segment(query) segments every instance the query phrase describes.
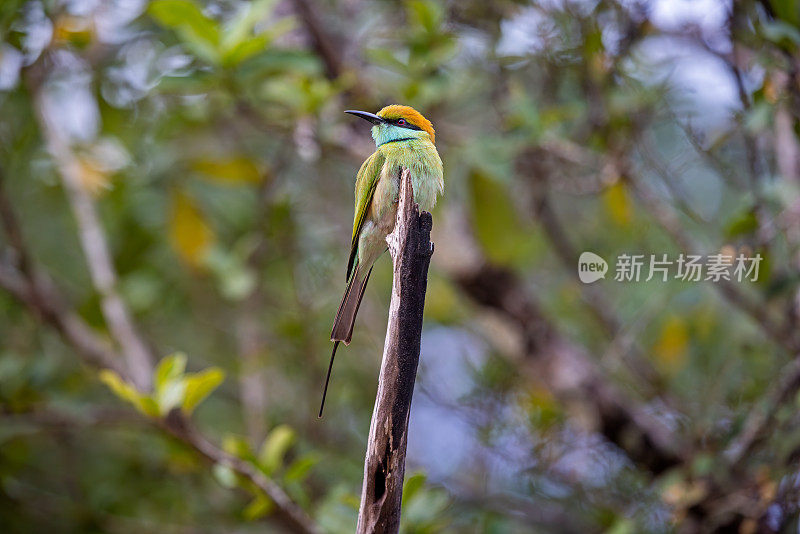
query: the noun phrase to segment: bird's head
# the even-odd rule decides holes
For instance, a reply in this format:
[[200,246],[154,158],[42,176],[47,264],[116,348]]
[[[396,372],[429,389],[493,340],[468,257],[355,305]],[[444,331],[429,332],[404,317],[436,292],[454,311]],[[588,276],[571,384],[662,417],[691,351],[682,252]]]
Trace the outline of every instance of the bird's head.
[[372,123],[372,135],[377,146],[390,142],[408,139],[429,139],[432,143],[435,142],[435,132],[430,121],[412,107],[397,104],[384,107],[376,114],[360,111],[348,110],[344,112],[363,118]]

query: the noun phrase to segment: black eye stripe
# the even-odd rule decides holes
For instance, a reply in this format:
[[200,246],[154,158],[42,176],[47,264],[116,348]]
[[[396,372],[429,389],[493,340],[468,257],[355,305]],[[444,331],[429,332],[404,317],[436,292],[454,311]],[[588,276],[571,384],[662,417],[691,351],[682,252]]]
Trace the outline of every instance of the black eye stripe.
[[405,124],[398,124],[398,123],[401,119],[392,119],[385,121],[390,124],[403,128],[415,130],[419,131],[422,129],[421,128],[417,126],[412,124],[406,120],[404,119],[402,120],[405,120]]

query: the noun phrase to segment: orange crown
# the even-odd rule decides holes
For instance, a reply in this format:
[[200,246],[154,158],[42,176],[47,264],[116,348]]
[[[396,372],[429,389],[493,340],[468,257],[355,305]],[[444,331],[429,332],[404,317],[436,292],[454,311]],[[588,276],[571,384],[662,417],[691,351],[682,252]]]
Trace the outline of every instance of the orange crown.
[[415,109],[409,106],[393,104],[385,107],[376,114],[385,119],[396,119],[403,118],[409,123],[420,128],[429,134],[431,141],[435,143],[435,131],[431,122]]

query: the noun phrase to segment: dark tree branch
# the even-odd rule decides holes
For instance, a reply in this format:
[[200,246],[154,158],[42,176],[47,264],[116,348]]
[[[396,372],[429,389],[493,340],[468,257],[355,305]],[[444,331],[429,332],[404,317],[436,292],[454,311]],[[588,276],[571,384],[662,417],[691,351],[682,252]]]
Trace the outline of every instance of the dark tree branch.
[[21,227],[12,207],[12,200],[6,195],[5,176],[0,168],[0,220],[9,244],[8,248],[0,259],[0,287],[25,305],[41,320],[51,325],[94,366],[111,369],[122,377],[128,377],[127,371],[110,343],[96,335],[86,323],[73,311],[68,307],[49,276],[37,269],[25,244]]
[[543,316],[536,300],[525,288],[515,273],[502,267],[485,264],[475,269],[460,274],[455,280],[463,291],[478,304],[498,312],[519,329],[525,344],[525,372],[543,382],[558,399],[568,402],[578,399],[592,399],[600,433],[627,453],[636,464],[656,474],[683,462],[689,452],[687,446],[660,420],[609,382],[584,349],[562,336]]
[[123,377],[127,377],[127,371],[122,364],[122,360],[107,341],[99,337],[80,317],[65,304],[63,298],[56,290],[49,277],[39,272],[34,279],[27,279],[11,265],[0,259],[0,288],[6,291],[23,304],[40,319],[54,327],[70,345],[78,351],[89,364],[101,368],[108,368]]
[[364,477],[357,530],[358,534],[377,533],[397,533],[399,529],[409,416],[419,357],[428,268],[433,249],[430,237],[432,218],[428,212],[419,213],[417,205],[413,202],[411,181],[408,171],[403,171],[401,178],[400,199],[395,230],[386,238],[393,261],[393,284],[389,318],[375,406],[372,417],[365,461]]
[[329,35],[313,6],[308,0],[292,0],[294,8],[302,22],[312,42],[312,46],[320,57],[325,67],[327,77],[331,79],[336,79],[342,74],[343,68],[343,60],[341,56],[341,46],[335,42],[334,38]]

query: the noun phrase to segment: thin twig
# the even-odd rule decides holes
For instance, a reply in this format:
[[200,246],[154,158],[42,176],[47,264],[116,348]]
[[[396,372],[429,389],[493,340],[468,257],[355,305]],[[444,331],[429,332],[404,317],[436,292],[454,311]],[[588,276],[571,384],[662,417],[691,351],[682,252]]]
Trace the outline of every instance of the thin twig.
[[724,452],[725,459],[730,466],[737,466],[766,435],[768,427],[773,420],[777,410],[783,403],[787,402],[800,387],[800,357],[795,357],[781,369],[777,376],[777,382],[774,388],[767,392],[766,397],[763,403],[753,408],[748,415],[740,432]]
[[273,502],[282,520],[295,532],[306,534],[318,534],[322,532],[314,521],[298,506],[274,480],[268,477],[259,469],[252,464],[230,454],[219,448],[202,435],[186,417],[178,410],[173,410],[163,421],[163,426],[174,436],[193,448],[197,452],[214,463],[227,467],[248,480],[267,495]]
[[150,424],[147,419],[127,409],[109,408],[93,408],[81,407],[79,412],[69,412],[54,407],[42,406],[33,406],[23,411],[17,411],[10,413],[0,413],[0,420],[5,425],[31,425],[45,429],[68,430],[76,429],[80,430],[87,427],[112,427],[133,424]]
[[666,162],[662,162],[657,155],[657,151],[650,140],[648,135],[645,134],[640,137],[637,147],[639,152],[643,159],[655,172],[668,191],[676,205],[688,217],[698,224],[703,224],[707,222],[691,205],[689,197],[676,173],[671,170]]
[[106,322],[114,338],[120,345],[133,383],[141,390],[148,391],[152,385],[153,355],[138,334],[125,304],[117,290],[117,277],[94,202],[89,193],[82,183],[82,168],[69,147],[67,140],[62,137],[52,123],[52,119],[44,111],[41,94],[37,93],[35,97],[35,105],[42,133],[48,148],[56,163],[62,178],[77,226],[81,245],[88,265],[92,282],[101,299],[101,308]]

